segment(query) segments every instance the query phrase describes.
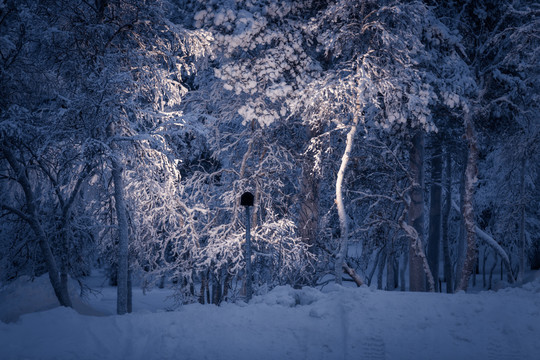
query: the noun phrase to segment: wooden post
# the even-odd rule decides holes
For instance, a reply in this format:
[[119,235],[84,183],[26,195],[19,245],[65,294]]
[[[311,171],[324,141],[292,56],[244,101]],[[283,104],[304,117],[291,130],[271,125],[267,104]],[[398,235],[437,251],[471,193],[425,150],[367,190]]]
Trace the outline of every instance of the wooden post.
[[248,302],[251,300],[253,291],[252,288],[252,277],[251,254],[250,227],[250,207],[252,207],[254,203],[254,198],[253,194],[249,192],[245,192],[241,197],[241,205],[245,207],[246,217],[246,244],[245,249],[246,271],[246,299]]
[[246,213],[246,252],[245,256],[246,260],[246,297],[247,301],[251,300],[252,294],[252,280],[251,257],[251,253],[250,230],[250,207],[246,205],[245,209]]

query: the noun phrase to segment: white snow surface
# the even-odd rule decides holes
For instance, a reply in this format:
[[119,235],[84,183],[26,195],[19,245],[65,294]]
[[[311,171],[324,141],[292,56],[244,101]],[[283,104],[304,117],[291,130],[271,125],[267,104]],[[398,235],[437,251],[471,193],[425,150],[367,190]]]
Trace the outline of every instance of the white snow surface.
[[97,282],[97,277],[90,279],[91,285],[100,291],[81,300],[77,295],[77,286],[71,287],[75,310],[57,306],[46,276],[34,280],[22,279],[0,290],[0,359],[146,359],[358,359],[540,359],[540,278],[538,271],[531,281],[519,287],[470,294],[462,293],[455,294],[395,292],[378,291],[367,287],[355,288],[330,285],[320,290],[312,288],[294,289],[288,286],[278,287],[264,295],[254,297],[250,303],[227,303],[220,306],[194,304],[181,306],[172,312],[165,309],[173,309],[172,290],[154,290],[145,294],[139,289],[134,289],[134,313],[121,316],[113,315],[116,304],[115,289]]

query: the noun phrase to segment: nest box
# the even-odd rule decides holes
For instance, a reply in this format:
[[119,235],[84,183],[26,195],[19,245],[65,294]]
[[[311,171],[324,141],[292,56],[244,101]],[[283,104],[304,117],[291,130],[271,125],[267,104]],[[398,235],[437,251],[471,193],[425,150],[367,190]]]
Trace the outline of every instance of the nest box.
[[252,193],[248,192],[244,192],[241,196],[240,203],[241,206],[253,206],[254,204],[254,196]]

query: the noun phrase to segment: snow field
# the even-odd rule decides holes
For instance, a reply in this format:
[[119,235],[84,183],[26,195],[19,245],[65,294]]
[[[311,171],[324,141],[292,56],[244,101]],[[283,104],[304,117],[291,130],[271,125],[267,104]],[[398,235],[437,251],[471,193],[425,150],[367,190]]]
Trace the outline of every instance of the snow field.
[[[540,352],[540,279],[519,288],[509,288],[494,292],[446,294],[386,292],[366,288],[349,288],[333,285],[320,290],[309,288],[296,290],[288,286],[276,288],[265,295],[257,296],[249,303],[230,303],[219,306],[194,304],[182,306],[175,311],[165,311],[157,307],[167,307],[169,290],[153,291],[144,296],[139,288],[134,291],[134,313],[122,316],[96,316],[82,315],[72,309],[57,307],[49,310],[22,315],[15,323],[0,323],[0,359],[186,359],[411,359],[538,359]],[[93,314],[112,312],[113,288],[104,287],[100,296],[89,296],[86,310],[95,309]],[[0,303],[4,314],[7,304],[3,290],[0,294]],[[19,297],[24,286],[18,285]]]

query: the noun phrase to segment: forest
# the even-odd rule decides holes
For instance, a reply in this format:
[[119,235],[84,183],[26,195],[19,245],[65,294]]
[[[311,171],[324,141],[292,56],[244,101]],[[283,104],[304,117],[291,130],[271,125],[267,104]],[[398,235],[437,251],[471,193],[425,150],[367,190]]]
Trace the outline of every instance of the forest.
[[[296,289],[332,283],[375,286],[380,290],[453,293],[472,288],[490,290],[498,283],[521,284],[528,270],[540,268],[540,5],[534,0],[278,0],[0,0],[0,284],[8,284],[23,276],[38,277],[46,274],[61,306],[72,307],[67,280],[85,278],[96,268],[104,270],[117,291],[117,314],[131,313],[133,282],[147,289],[172,286],[178,303],[223,304],[261,294],[284,284]],[[242,206],[240,199],[243,192],[253,193],[253,207]]]

